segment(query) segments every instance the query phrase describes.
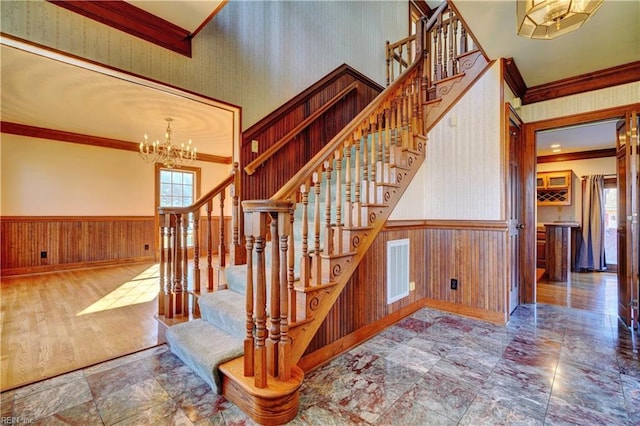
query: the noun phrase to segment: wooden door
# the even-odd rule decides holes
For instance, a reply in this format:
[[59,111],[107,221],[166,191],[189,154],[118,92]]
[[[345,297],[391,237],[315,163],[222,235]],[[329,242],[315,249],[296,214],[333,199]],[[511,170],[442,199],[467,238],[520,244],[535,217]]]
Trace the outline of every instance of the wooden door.
[[524,210],[523,198],[524,192],[522,167],[524,144],[521,135],[521,122],[511,110],[509,116],[508,140],[509,152],[508,162],[509,170],[509,198],[508,202],[509,226],[510,273],[509,296],[509,313],[513,312],[520,302],[520,289],[523,282],[524,239]]
[[618,194],[618,309],[620,319],[629,326],[638,327],[638,267],[639,261],[638,212],[639,208],[638,185],[638,159],[638,116],[636,112],[626,114],[625,118],[618,123],[616,140],[617,154]]

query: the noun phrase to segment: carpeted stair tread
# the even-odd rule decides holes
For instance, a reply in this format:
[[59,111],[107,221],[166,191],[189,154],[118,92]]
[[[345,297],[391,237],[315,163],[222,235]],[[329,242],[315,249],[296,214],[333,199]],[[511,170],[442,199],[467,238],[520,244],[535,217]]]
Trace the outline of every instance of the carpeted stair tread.
[[204,294],[199,297],[198,301],[201,318],[207,322],[219,328],[225,332],[239,338],[245,338],[246,328],[245,295],[232,290],[227,289]]
[[198,319],[169,327],[165,335],[171,351],[193,370],[200,377],[207,382],[216,393],[221,394],[221,379],[217,368],[220,364],[243,355],[243,339],[228,334],[202,319]]

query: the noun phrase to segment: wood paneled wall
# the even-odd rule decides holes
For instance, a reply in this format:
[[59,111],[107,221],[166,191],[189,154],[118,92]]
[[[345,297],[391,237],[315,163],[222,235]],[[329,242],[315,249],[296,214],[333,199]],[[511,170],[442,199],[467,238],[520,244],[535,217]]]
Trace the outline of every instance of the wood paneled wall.
[[[211,220],[212,242],[213,254],[219,254],[220,234],[219,223],[221,218],[212,216]],[[206,216],[201,216],[199,227],[200,256],[206,256],[207,244],[207,220]],[[228,252],[232,236],[232,220],[231,216],[223,216],[224,224],[224,241],[225,251]]]
[[[315,112],[353,82],[358,81],[357,89],[351,92],[303,131],[293,140],[257,169],[253,175],[242,174],[242,200],[269,198],[284,184],[368,104],[384,89],[346,65],[343,65],[248,129],[243,132],[241,155],[243,164],[249,163],[287,134],[306,118]],[[258,140],[259,152],[255,153],[251,151],[252,140]]]
[[[334,354],[379,332],[390,324],[424,306],[428,306],[500,324],[507,323],[507,287],[508,279],[507,250],[508,238],[506,221],[397,221],[391,223],[379,234],[308,348],[301,364],[306,369],[330,359]],[[408,297],[391,304],[386,303],[386,246],[388,241],[405,238],[410,239],[410,268],[409,279],[417,284]],[[458,279],[458,290],[451,290],[449,281],[453,278]]]
[[[136,261],[154,261],[156,228],[153,217],[138,216],[96,217],[57,217],[41,216],[15,217],[1,217],[0,222],[1,245],[0,266],[3,275],[14,275]],[[41,256],[46,251],[46,257]]]

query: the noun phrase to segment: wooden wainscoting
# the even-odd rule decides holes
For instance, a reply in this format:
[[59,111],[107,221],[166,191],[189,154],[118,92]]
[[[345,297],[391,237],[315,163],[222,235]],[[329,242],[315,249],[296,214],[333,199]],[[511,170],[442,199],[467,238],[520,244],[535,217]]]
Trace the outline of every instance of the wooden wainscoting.
[[3,276],[24,274],[141,261],[154,261],[156,229],[153,216],[5,216],[0,219],[0,232],[2,236],[0,262]]
[[[425,306],[472,317],[498,324],[505,324],[507,319],[507,287],[508,277],[507,250],[508,238],[506,221],[393,221],[379,234],[312,341],[299,365],[306,371],[324,363],[343,351],[364,341],[406,316]],[[410,239],[410,263],[409,280],[416,283],[415,289],[405,298],[390,304],[386,303],[386,247],[389,240]],[[458,279],[458,290],[451,290],[451,278]]]

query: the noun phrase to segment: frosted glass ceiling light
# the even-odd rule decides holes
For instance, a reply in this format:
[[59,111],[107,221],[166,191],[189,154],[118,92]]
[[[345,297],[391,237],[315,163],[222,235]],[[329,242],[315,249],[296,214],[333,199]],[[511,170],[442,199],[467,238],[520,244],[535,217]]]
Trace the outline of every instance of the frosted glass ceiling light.
[[551,39],[575,30],[581,27],[598,9],[602,4],[604,0],[517,0],[517,32],[519,36],[535,39]]

